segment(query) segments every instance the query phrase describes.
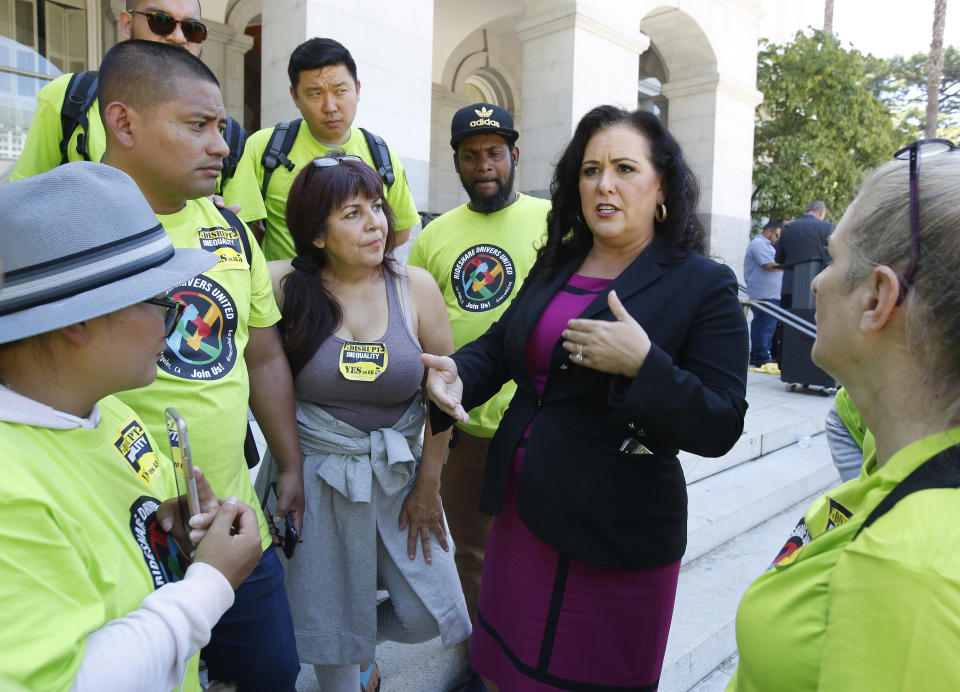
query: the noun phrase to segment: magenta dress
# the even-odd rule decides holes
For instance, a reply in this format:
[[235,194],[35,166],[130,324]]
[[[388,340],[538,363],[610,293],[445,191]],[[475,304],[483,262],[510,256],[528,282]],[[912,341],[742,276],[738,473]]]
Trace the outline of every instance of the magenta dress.
[[[551,690],[657,690],[674,604],[680,561],[652,569],[628,570],[577,562],[529,532],[517,512],[516,492],[518,474],[524,459],[523,443],[516,450],[500,513],[494,518],[484,557],[477,618],[470,650],[470,665],[482,676],[498,684],[502,692],[537,692]],[[577,317],[611,281],[574,274],[547,306],[525,344],[525,357],[534,380],[542,393],[548,371],[550,351],[571,318]]]

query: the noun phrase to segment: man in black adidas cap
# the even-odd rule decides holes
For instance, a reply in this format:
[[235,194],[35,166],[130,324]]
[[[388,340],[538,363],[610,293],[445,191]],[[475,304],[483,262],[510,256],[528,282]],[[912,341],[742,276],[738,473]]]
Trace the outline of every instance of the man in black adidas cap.
[[[489,103],[477,103],[458,110],[452,119],[451,134],[454,166],[470,201],[444,214],[425,227],[415,240],[408,263],[425,268],[434,276],[443,293],[452,327],[456,349],[481,335],[504,312],[535,261],[535,247],[544,240],[549,201],[522,195],[514,189],[519,153],[512,115],[505,108]],[[491,519],[477,511],[488,445],[516,387],[511,382],[484,405],[470,411],[470,422],[456,427],[440,493],[456,545],[456,561],[471,618],[475,617],[482,561]]]

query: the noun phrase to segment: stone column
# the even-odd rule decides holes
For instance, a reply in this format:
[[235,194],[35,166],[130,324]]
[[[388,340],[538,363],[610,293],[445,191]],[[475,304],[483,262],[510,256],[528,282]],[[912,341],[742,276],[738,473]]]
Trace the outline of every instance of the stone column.
[[641,10],[638,3],[631,0],[565,0],[531,4],[525,16],[517,25],[516,33],[523,45],[523,75],[522,100],[524,152],[518,178],[521,191],[549,198],[549,184],[555,162],[583,114],[596,105],[610,103],[631,109],[636,108],[639,56],[649,45],[649,39],[640,32]]
[[750,208],[753,156],[753,125],[755,108],[763,99],[757,90],[730,83],[713,74],[664,84],[661,91],[669,102],[669,129],[682,146],[687,159],[699,179],[701,190],[701,216],[708,233],[708,254],[724,259],[742,280],[742,261],[749,239]]
[[262,122],[264,126],[299,116],[290,96],[287,66],[291,50],[309,37],[332,37],[347,47],[356,61],[361,85],[360,100],[355,123],[383,137],[402,160],[417,207],[426,210],[429,185],[431,106],[431,75],[433,32],[433,0],[399,0],[389,3],[377,3],[375,12],[365,3],[345,3],[334,0],[271,0],[263,4],[262,69]]
[[214,73],[220,83],[227,114],[242,123],[244,110],[244,55],[253,45],[253,38],[244,34],[239,34],[231,27],[205,18],[204,22],[208,28],[208,37],[204,43],[201,58]]

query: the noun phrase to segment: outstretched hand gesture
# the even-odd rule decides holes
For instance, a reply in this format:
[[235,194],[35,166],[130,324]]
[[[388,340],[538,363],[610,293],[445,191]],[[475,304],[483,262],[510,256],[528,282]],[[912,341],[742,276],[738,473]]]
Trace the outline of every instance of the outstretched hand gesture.
[[423,353],[420,360],[429,368],[426,385],[427,396],[443,411],[457,420],[463,422],[468,422],[469,418],[461,403],[463,388],[462,382],[458,376],[456,363],[449,357]]

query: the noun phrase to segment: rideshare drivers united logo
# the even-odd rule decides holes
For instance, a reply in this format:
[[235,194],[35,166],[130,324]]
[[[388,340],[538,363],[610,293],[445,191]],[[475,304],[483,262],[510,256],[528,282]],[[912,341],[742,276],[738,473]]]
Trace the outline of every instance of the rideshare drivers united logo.
[[167,340],[164,352],[158,362],[159,367],[166,373],[185,379],[205,381],[221,379],[229,373],[236,363],[237,355],[235,336],[238,323],[238,313],[233,299],[221,285],[204,275],[200,275],[186,282],[172,291],[169,298],[183,302],[186,306],[183,314],[174,331]]
[[141,496],[130,506],[130,530],[141,552],[155,589],[159,588],[165,584],[182,580],[189,564],[189,559],[177,542],[161,528],[157,516],[160,501],[150,496]]
[[471,312],[482,312],[498,307],[512,294],[516,281],[515,268],[512,259],[502,248],[488,244],[482,244],[471,247],[461,254],[454,264],[451,275],[451,284],[459,305],[464,310]]

